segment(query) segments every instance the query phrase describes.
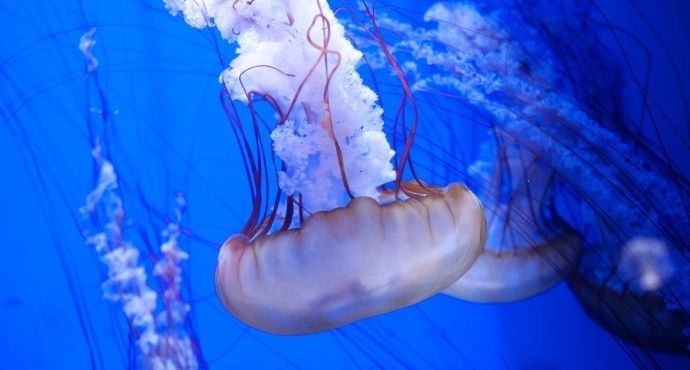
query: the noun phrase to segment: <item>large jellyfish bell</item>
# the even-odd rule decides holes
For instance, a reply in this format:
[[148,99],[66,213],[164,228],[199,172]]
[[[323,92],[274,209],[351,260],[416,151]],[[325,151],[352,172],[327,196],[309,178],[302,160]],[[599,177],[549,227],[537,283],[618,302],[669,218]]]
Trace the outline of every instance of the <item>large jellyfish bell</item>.
[[[299,0],[279,2],[209,2],[203,9],[188,3],[168,1],[171,11],[182,11],[188,23],[196,27],[215,25],[223,36],[238,44],[237,56],[220,78],[225,87],[227,111],[241,144],[255,208],[243,231],[227,240],[220,253],[216,273],[217,291],[225,307],[244,322],[270,333],[299,334],[322,331],[419,302],[445,289],[469,269],[483,249],[486,230],[483,210],[477,198],[462,185],[452,184],[440,189],[415,181],[408,183],[401,181],[417,122],[413,122],[396,171],[390,161],[394,154],[382,132],[383,122],[374,92],[365,86],[355,68],[362,56],[344,36],[344,31],[325,1]],[[268,102],[277,122],[271,132],[273,154],[267,154],[259,139],[262,129],[256,101]],[[250,128],[257,141],[249,140],[240,116],[235,112],[234,100],[247,103],[252,119]],[[276,156],[282,162],[277,173],[278,191],[270,191],[268,164],[276,164]],[[381,184],[396,181],[392,199],[380,193]]]
[[459,278],[470,267],[483,247],[484,217],[478,202],[464,187],[453,183],[439,195],[428,195],[383,205],[368,197],[354,198],[347,207],[310,215],[299,229],[292,229],[251,239],[243,234],[233,236],[226,242],[219,257],[216,279],[220,297],[226,307],[238,317],[253,326],[273,333],[298,334],[325,330],[416,303],[444,289]]

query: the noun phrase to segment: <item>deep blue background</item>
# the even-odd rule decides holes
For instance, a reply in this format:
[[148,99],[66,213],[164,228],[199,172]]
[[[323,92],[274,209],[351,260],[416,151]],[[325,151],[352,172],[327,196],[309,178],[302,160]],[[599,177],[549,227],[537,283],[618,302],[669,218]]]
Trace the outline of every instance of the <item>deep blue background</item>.
[[[183,244],[192,257],[185,267],[197,335],[210,368],[346,368],[459,367],[527,369],[620,369],[635,368],[624,347],[589,319],[563,284],[540,296],[519,303],[498,306],[469,304],[441,295],[411,307],[322,334],[299,337],[277,337],[249,329],[226,313],[214,296],[213,281],[216,246],[240,227],[249,210],[248,193],[232,135],[218,102],[218,77],[232,51],[212,30],[196,31],[166,12],[161,1],[58,1],[36,0],[29,3],[3,1],[0,10],[0,251],[0,369],[77,369],[90,367],[88,348],[98,355],[96,363],[112,370],[126,367],[128,343],[125,321],[119,307],[103,300],[100,287],[104,270],[94,251],[84,245],[77,211],[93,183],[88,122],[100,130],[102,108],[110,114],[106,138],[120,179],[129,223],[145,229],[155,239],[171,212],[174,191],[184,191],[190,208],[182,224],[212,245],[186,238]],[[685,74],[690,63],[687,51],[687,1],[641,1],[640,5],[665,41]],[[667,106],[674,118],[681,117],[680,102],[660,46],[650,50],[660,62],[654,70],[652,92]],[[654,36],[625,2],[612,0],[600,3],[611,20],[654,44]],[[95,53],[99,60],[98,84],[104,95],[102,100],[94,79],[86,76],[83,57],[77,48],[79,37],[93,26],[97,27]],[[679,360],[659,355],[662,364],[683,364]],[[141,246],[141,238],[132,230],[127,236]],[[410,8],[426,9],[425,1],[416,1]],[[635,63],[643,58],[631,48],[630,55]],[[82,327],[92,343],[88,347]]]

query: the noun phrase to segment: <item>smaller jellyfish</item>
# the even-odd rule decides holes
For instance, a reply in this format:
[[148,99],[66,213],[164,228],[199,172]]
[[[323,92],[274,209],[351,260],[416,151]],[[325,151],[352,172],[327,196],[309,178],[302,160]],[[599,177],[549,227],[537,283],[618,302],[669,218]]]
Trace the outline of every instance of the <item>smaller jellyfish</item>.
[[[253,211],[242,231],[228,239],[220,251],[216,272],[216,290],[224,306],[240,320],[263,331],[289,335],[319,332],[417,303],[445,289],[469,269],[483,249],[487,226],[481,202],[464,186],[455,183],[441,189],[416,180],[402,181],[406,167],[413,173],[410,152],[417,122],[399,125],[406,138],[396,169],[390,162],[394,154],[383,132],[382,109],[377,105],[377,95],[365,85],[355,68],[363,56],[345,37],[345,31],[325,1],[299,0],[276,2],[213,2],[201,8],[191,2],[165,1],[172,13],[182,12],[188,24],[197,27],[216,26],[223,37],[238,44],[237,55],[222,74],[224,107],[240,144],[252,195]],[[412,116],[417,116],[405,76],[389,53],[389,62],[396,71],[406,94],[401,106],[410,100]],[[250,130],[246,130],[234,101],[246,103],[251,117]],[[265,102],[277,123],[269,130],[258,106]],[[268,155],[260,137],[270,130],[272,153]],[[382,191],[382,185],[395,181],[395,190]]]
[[[584,308],[594,320],[607,330],[627,342],[643,348],[659,352],[688,354],[688,339],[685,330],[690,322],[690,318],[682,306],[674,307],[668,304],[661,293],[645,292],[626,286],[621,288],[619,279],[614,275],[610,275],[610,281],[603,283],[595,282],[583,274],[574,274],[568,280],[569,285]],[[644,277],[636,276],[636,280]]]
[[[682,268],[675,272],[674,262],[687,263],[661,239],[646,237],[636,237],[624,243],[622,247],[616,248],[619,242],[615,232],[599,224],[598,231],[586,241],[588,245],[577,272],[568,277],[568,284],[588,314],[605,329],[627,342],[648,350],[669,353],[688,354],[688,338],[684,328],[690,327],[690,315],[688,315],[688,292],[684,281]],[[595,223],[599,222],[596,215],[590,215]],[[638,227],[637,230],[653,230]],[[633,230],[625,230],[632,234]]]
[[551,205],[551,189],[555,176],[552,170],[540,163],[532,153],[514,144],[508,144],[502,139],[498,159],[491,160],[497,156],[493,152],[493,139],[484,144],[483,156],[470,169],[488,182],[479,194],[488,213],[488,238],[486,248],[475,263],[466,274],[444,291],[448,295],[471,301],[488,303],[516,301],[534,296],[556,285],[576,267],[580,252],[579,236],[563,223],[549,214]]

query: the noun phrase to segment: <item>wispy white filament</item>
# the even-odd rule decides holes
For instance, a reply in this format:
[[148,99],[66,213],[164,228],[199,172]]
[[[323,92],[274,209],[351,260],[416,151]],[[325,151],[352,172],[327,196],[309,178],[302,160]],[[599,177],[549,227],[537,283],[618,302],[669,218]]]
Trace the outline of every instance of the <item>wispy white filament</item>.
[[[100,145],[96,144],[91,153],[99,172],[95,187],[87,194],[85,204],[79,211],[88,226],[84,233],[85,242],[96,250],[100,259],[107,267],[107,278],[102,284],[103,298],[121,305],[139,349],[142,361],[147,369],[156,370],[198,369],[197,359],[190,339],[183,326],[189,309],[179,293],[182,271],[179,262],[188,258],[187,254],[179,248],[177,241],[179,234],[179,223],[185,199],[179,196],[176,221],[170,224],[164,233],[166,240],[161,247],[162,259],[155,264],[155,273],[167,288],[163,292],[164,311],[155,316],[158,294],[148,286],[145,268],[139,261],[139,250],[124,238],[122,227],[125,215],[122,199],[118,193],[118,181],[115,169],[111,162],[103,158]],[[84,55],[88,74],[94,73],[99,65],[92,51],[96,29],[92,28],[81,37],[79,48]]]

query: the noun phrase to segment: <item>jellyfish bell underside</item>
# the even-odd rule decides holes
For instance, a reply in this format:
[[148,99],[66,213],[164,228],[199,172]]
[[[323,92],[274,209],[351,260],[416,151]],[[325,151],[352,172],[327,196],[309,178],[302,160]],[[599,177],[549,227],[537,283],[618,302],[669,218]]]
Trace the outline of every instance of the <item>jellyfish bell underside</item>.
[[556,236],[547,239],[540,243],[523,246],[497,249],[492,242],[496,239],[490,237],[487,247],[479,257],[475,263],[460,279],[444,290],[445,294],[468,301],[483,303],[491,303],[514,302],[534,296],[543,292],[558,284],[566,276],[574,270],[580,253],[580,244],[579,237],[574,231],[563,231]]
[[323,331],[414,304],[445,289],[469,269],[483,250],[486,237],[486,222],[481,202],[463,185],[451,184],[440,193],[400,200],[381,205],[369,197],[354,198],[348,206],[325,212],[317,212],[307,217],[300,228],[259,236],[252,240],[242,234],[229,237],[219,255],[216,273],[216,284],[219,297],[226,308],[242,321],[258,329],[275,334],[294,335]]
[[528,298],[541,293],[558,284],[576,268],[581,254],[581,244],[578,234],[567,226],[558,222],[539,222],[529,209],[532,205],[518,202],[517,210],[504,204],[492,208],[488,229],[489,233],[486,247],[473,266],[463,276],[443,292],[448,295],[465,300],[480,303],[497,303],[512,302]]

